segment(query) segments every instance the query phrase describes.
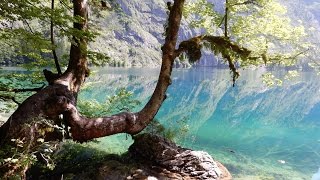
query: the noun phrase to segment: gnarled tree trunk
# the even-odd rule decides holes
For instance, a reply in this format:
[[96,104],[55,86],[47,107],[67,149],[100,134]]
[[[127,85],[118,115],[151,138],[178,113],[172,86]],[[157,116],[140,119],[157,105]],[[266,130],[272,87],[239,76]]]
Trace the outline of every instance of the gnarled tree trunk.
[[[49,86],[38,92],[27,99],[23,102],[4,125],[0,129],[0,144],[10,141],[10,139],[26,137],[30,142],[34,141],[36,137],[37,126],[27,126],[25,125],[41,119],[50,119],[57,120],[59,115],[63,114],[64,121],[71,127],[71,135],[74,140],[82,142],[96,138],[119,133],[135,134],[143,130],[155,116],[166,97],[166,91],[171,82],[170,78],[172,69],[173,62],[179,53],[177,53],[175,48],[181,19],[184,0],[175,0],[173,5],[170,9],[167,32],[165,43],[162,48],[162,64],[157,85],[152,96],[149,101],[141,111],[135,113],[129,112],[120,113],[109,117],[89,118],[81,116],[76,108],[77,95],[80,90],[80,88],[88,74],[87,52],[87,42],[86,37],[74,37],[70,52],[70,58],[67,70],[58,78],[45,77],[52,80]],[[73,0],[74,12],[74,16],[80,16],[83,21],[74,23],[75,28],[82,31],[86,31],[88,27],[88,7],[87,0]]]

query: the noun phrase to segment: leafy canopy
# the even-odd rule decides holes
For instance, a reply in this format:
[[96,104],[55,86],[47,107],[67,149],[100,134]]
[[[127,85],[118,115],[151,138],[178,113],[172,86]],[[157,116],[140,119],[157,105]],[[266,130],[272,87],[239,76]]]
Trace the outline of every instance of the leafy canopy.
[[250,52],[248,55],[243,56],[243,54],[236,52],[232,49],[224,47],[217,43],[213,44],[208,41],[209,45],[203,44],[206,47],[213,51],[216,55],[220,54],[224,57],[227,55],[232,58],[233,63],[237,62],[243,67],[252,65],[271,64],[276,64],[288,66],[294,65],[299,57],[303,57],[303,54],[307,51],[310,44],[303,42],[303,38],[306,34],[301,21],[293,22],[287,15],[286,7],[280,4],[280,1],[274,0],[226,0],[224,4],[220,4],[223,8],[219,8],[206,0],[197,0],[188,4],[185,9],[184,15],[188,17],[192,27],[199,28],[205,31],[205,36],[215,36],[224,37],[226,42],[230,43],[240,48],[243,48]]
[[[51,6],[52,0],[4,0],[0,2],[0,43],[5,52],[0,52],[0,60],[11,59],[17,59],[22,58],[32,63],[25,66],[27,69],[34,70],[43,69],[43,67],[54,67],[54,63],[51,51],[55,49],[59,50],[59,59],[64,67],[67,63],[68,57],[66,49],[68,49],[70,42],[73,43],[73,37],[77,38],[84,37],[89,41],[91,41],[98,35],[97,31],[90,30],[86,31],[81,31],[73,27],[73,22],[80,22],[84,19],[73,15],[72,5],[69,0],[59,0],[54,1],[54,10]],[[106,63],[109,58],[102,53],[98,53],[93,51],[89,51],[89,59],[91,63],[100,65]],[[54,37],[57,42],[56,44],[52,44],[50,40],[50,27],[52,21],[54,29]],[[94,28],[94,22],[90,20],[90,26]],[[96,1],[91,1],[92,5],[96,3]]]
[[[48,68],[55,72],[56,70],[52,52],[53,50],[57,52],[59,64],[63,67],[67,66],[69,57],[68,50],[75,38],[85,37],[88,41],[93,41],[98,34],[98,31],[86,30],[88,31],[81,31],[73,27],[73,23],[83,21],[83,19],[73,15],[72,5],[69,0],[1,0],[0,5],[0,64],[7,62],[20,64],[24,68],[28,70],[28,73],[10,74],[2,74],[0,80],[0,101],[5,101],[12,100],[18,103],[22,101],[32,93],[16,91],[19,89],[41,87],[46,81],[43,76],[42,70]],[[105,54],[89,50],[88,53],[88,59],[90,64],[102,65],[108,62],[109,58]],[[89,22],[89,26],[96,30],[94,20]],[[89,2],[95,7],[98,1],[93,0]],[[53,37],[51,35],[51,25],[53,29]],[[6,111],[8,109],[0,107],[0,109]],[[95,12],[95,16],[100,15]],[[52,37],[54,42],[50,42]],[[54,2],[54,8],[51,7]],[[92,11],[96,12],[93,7]]]

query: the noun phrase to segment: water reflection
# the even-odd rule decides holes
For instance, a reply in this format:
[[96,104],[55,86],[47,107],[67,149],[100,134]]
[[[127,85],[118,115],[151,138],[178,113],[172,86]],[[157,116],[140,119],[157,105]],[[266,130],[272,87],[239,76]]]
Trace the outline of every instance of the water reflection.
[[[179,143],[189,147],[208,151],[221,161],[225,163],[235,176],[239,178],[250,177],[254,179],[261,178],[290,179],[310,179],[320,165],[320,90],[320,78],[314,72],[302,72],[299,77],[289,81],[285,81],[281,87],[267,87],[262,82],[261,75],[267,71],[265,69],[241,71],[241,77],[233,88],[229,71],[225,69],[199,68],[201,69],[191,69],[175,70],[173,74],[173,83],[169,89],[167,98],[157,117],[161,122],[170,126],[175,122],[182,119],[189,125],[189,131],[187,137],[179,139]],[[103,101],[106,94],[112,95],[117,88],[126,87],[134,92],[139,101],[146,102],[155,87],[159,69],[123,69],[109,68],[98,70],[96,76],[89,80],[96,89],[84,92],[83,96]],[[283,75],[285,71],[277,71],[276,75]]]

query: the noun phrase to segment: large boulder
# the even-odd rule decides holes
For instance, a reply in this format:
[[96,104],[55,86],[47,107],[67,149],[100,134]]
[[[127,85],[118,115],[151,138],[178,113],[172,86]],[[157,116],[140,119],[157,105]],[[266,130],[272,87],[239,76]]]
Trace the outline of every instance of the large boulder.
[[[176,144],[160,136],[148,134],[143,134],[135,137],[134,142],[129,149],[129,153],[134,157],[143,161],[150,161],[146,164],[150,165],[148,171],[140,170],[140,174],[149,175],[145,172],[156,169],[162,173],[156,174],[152,173],[152,177],[159,179],[171,179],[175,177],[174,179],[221,179],[226,180],[232,178],[230,174],[226,168],[220,163],[214,160],[207,152],[201,151],[195,151],[177,146]],[[130,179],[134,179],[134,175],[127,177]]]

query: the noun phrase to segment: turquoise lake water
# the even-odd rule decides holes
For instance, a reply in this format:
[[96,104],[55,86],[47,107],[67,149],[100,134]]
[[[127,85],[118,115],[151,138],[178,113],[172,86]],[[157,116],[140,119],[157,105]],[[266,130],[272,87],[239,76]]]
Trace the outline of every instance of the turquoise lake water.
[[[216,159],[224,164],[230,171],[235,179],[252,180],[267,179],[279,180],[283,179],[288,180],[310,179],[320,166],[320,77],[314,72],[301,72],[299,76],[289,80],[285,80],[282,86],[267,87],[262,81],[261,76],[268,71],[262,68],[254,70],[240,70],[241,75],[233,88],[229,69],[203,68],[194,69],[175,69],[172,78],[173,82],[168,91],[168,97],[155,118],[174,134],[173,139],[181,145],[196,150],[203,150],[208,152]],[[86,84],[90,87],[80,94],[79,99],[95,99],[100,102],[104,102],[108,96],[113,96],[121,87],[134,92],[134,98],[141,101],[143,106],[150,96],[156,84],[159,69],[133,68],[100,68],[93,70],[93,75],[88,79]],[[100,143],[92,145],[102,149],[114,153],[126,151],[132,140],[125,135],[121,134],[100,139]],[[276,70],[274,74],[281,77],[285,74],[286,70]],[[134,110],[138,110],[142,107],[138,107]]]
[[[241,76],[233,88],[228,69],[204,68],[195,69],[175,69],[173,73],[173,82],[168,91],[168,97],[156,117],[157,120],[176,133],[174,138],[180,145],[198,150],[204,150],[208,152],[216,159],[222,162],[231,172],[235,179],[310,179],[320,166],[320,77],[313,72],[301,72],[299,76],[289,80],[285,80],[282,86],[267,87],[262,81],[261,75],[268,71],[264,69],[248,70],[241,70]],[[92,98],[102,102],[106,99],[106,95],[112,96],[118,89],[124,87],[134,92],[135,98],[144,103],[148,100],[155,86],[159,69],[145,69],[133,68],[129,69],[115,68],[96,69],[96,74],[87,80],[94,90],[84,92],[81,96],[87,99]],[[286,70],[278,70],[274,74],[280,77],[285,74]],[[125,140],[123,136],[118,136],[124,141],[118,144],[129,142]]]

